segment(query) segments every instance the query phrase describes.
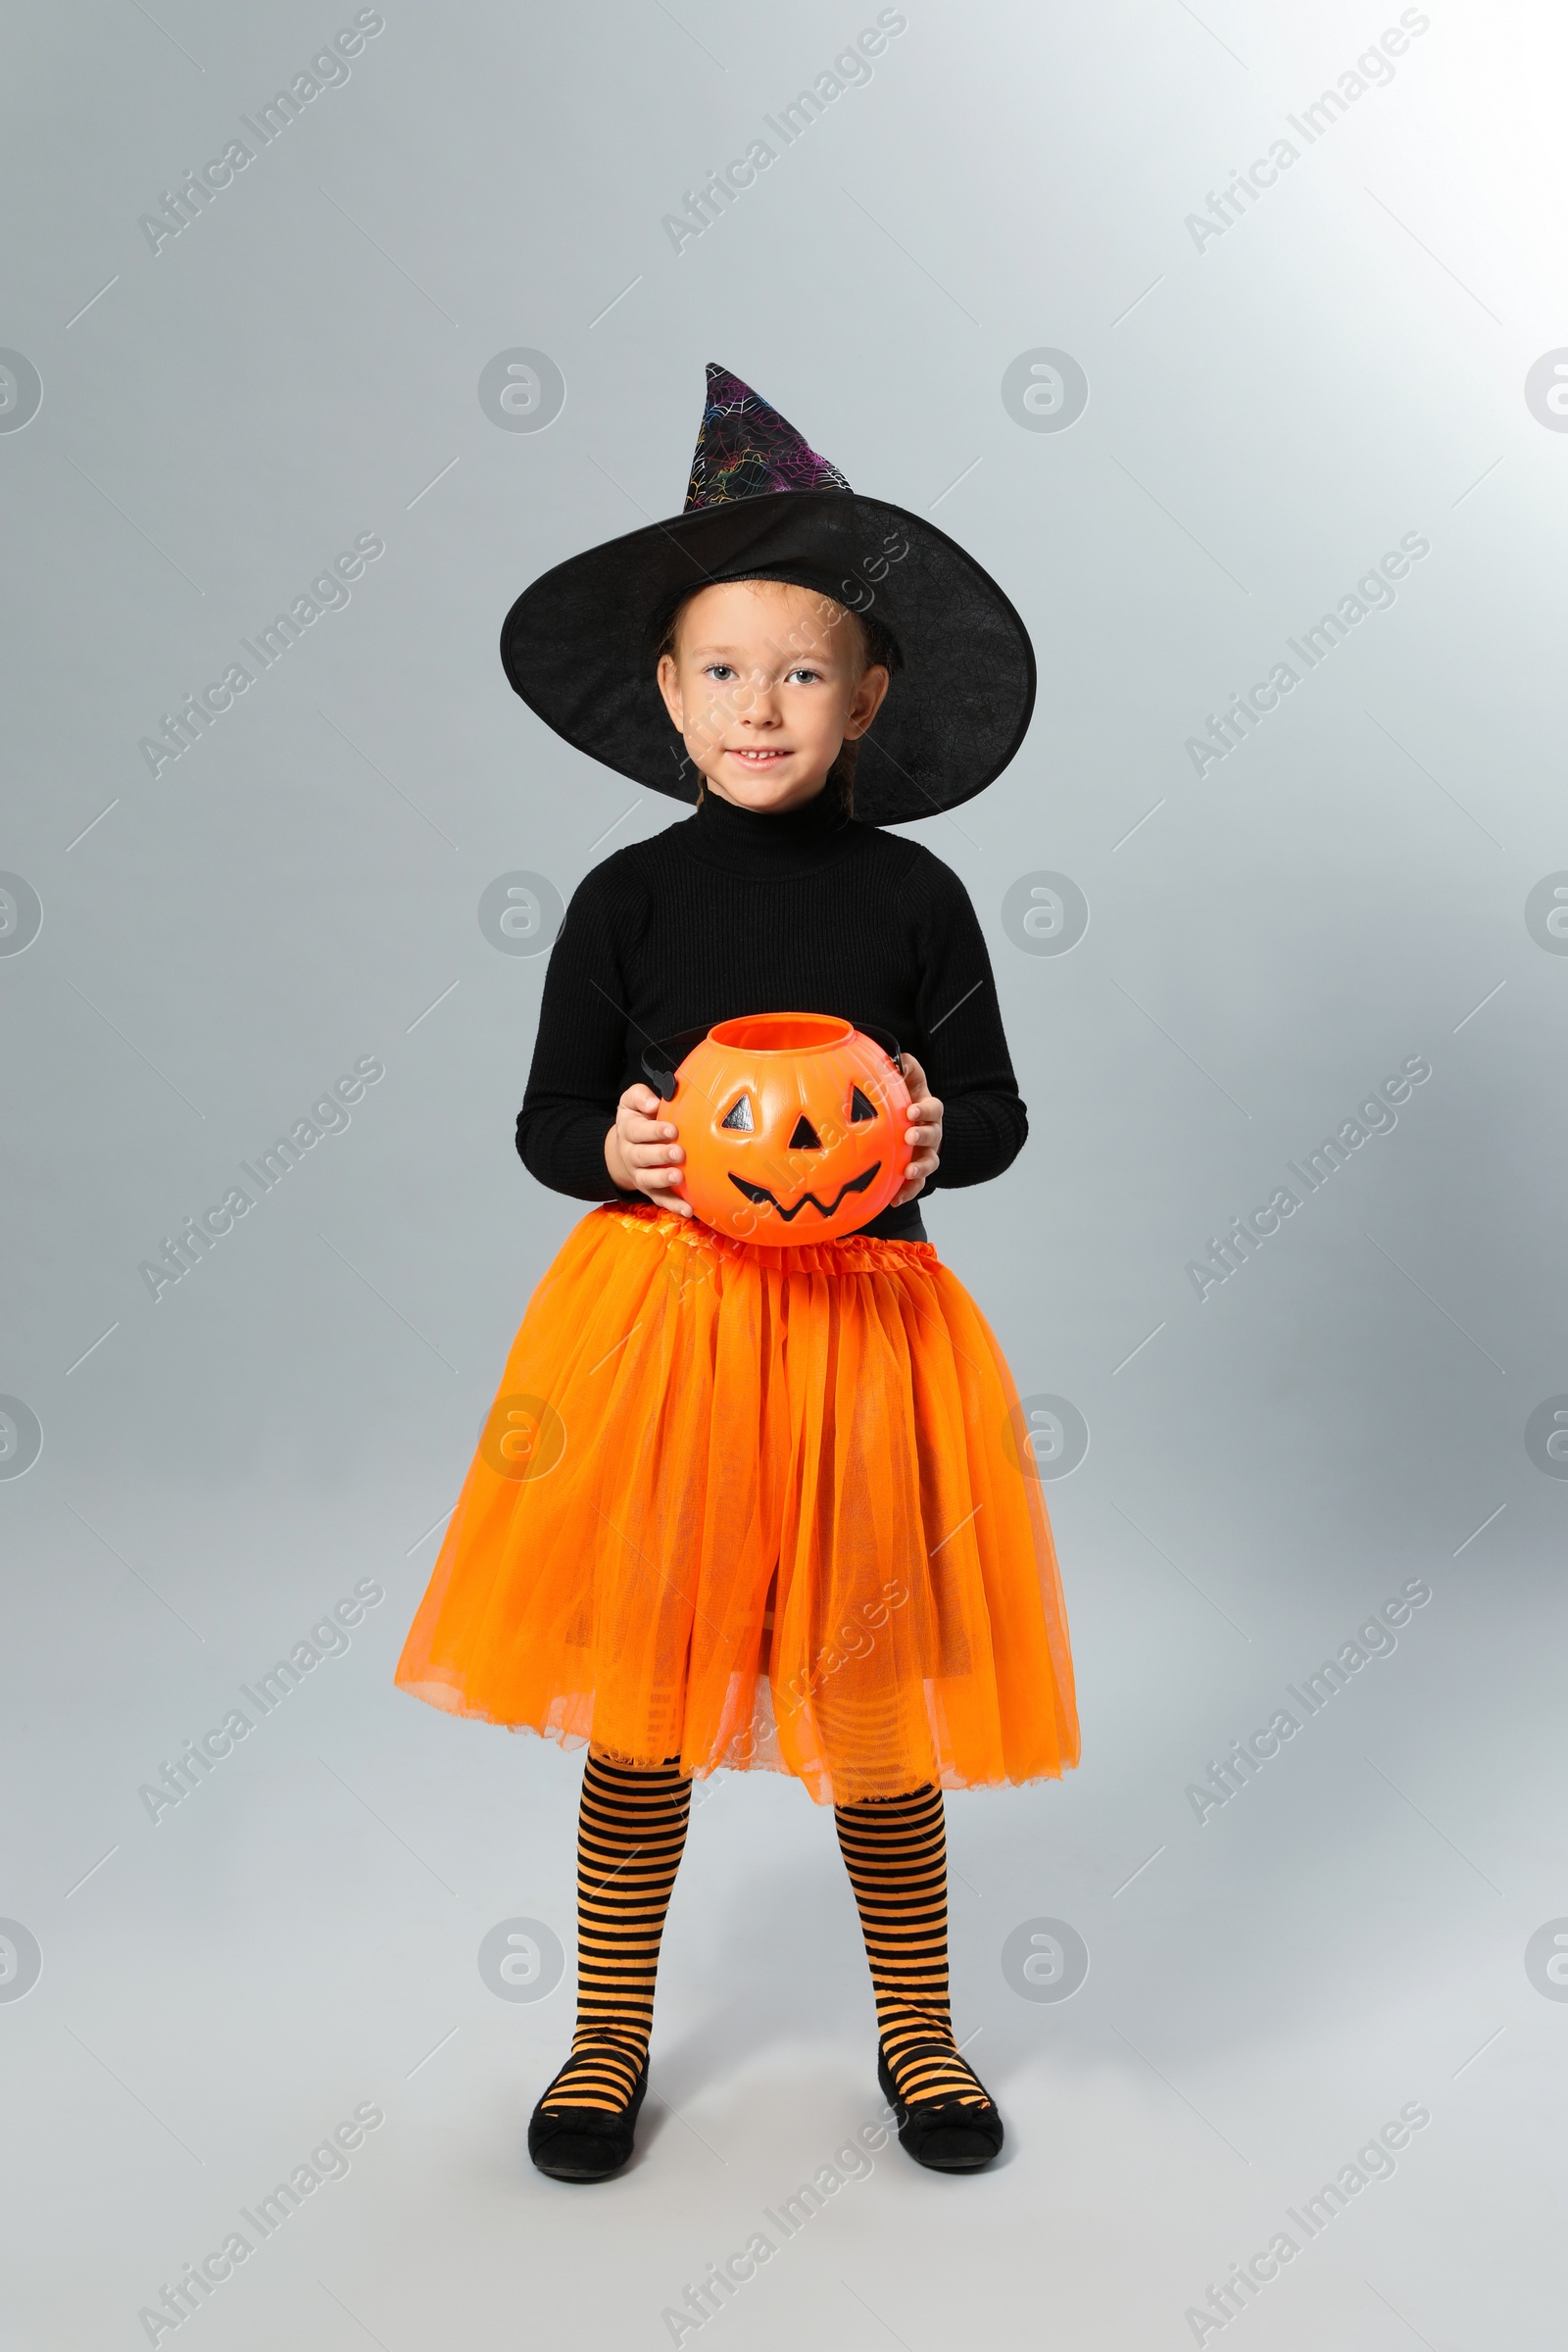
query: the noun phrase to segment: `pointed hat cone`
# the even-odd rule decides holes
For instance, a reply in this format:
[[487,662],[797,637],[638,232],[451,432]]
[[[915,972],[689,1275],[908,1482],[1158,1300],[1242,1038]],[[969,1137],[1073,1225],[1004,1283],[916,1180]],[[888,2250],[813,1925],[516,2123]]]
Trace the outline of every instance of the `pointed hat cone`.
[[707,364],[706,403],[684,507],[687,514],[722,504],[787,490],[837,489],[847,491],[851,487],[839,468],[808,447],[800,432],[776,410],[719,363]]

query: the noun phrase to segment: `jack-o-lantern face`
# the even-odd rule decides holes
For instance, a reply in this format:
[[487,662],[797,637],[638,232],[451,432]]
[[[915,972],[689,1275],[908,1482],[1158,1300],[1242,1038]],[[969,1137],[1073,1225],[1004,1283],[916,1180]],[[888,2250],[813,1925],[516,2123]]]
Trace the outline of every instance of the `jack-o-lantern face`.
[[670,1116],[685,1153],[680,1190],[704,1223],[734,1238],[773,1246],[833,1239],[862,1226],[887,1206],[904,1182],[911,1153],[905,1140],[910,1098],[898,1066],[876,1042],[840,1018],[781,1012],[717,1023],[679,1064]]

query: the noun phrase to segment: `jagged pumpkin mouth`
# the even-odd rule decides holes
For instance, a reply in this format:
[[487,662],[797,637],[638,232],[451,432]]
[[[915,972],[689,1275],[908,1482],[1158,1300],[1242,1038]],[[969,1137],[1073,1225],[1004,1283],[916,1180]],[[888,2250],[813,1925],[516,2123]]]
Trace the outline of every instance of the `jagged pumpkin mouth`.
[[881,1164],[880,1159],[842,1186],[830,1204],[824,1204],[810,1190],[802,1194],[792,1206],[786,1208],[769,1189],[751,1182],[731,1172],[728,1179],[753,1204],[771,1203],[785,1222],[792,1221],[809,1201],[823,1218],[831,1217],[847,1196],[867,1190],[878,1173]]

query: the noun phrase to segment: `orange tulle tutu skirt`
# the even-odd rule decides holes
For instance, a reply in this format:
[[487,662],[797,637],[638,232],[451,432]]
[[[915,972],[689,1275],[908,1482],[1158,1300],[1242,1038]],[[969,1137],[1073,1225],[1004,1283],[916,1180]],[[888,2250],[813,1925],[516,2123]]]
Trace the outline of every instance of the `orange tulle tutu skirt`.
[[1053,1539],[1009,1367],[976,1303],[929,1244],[865,1238],[767,1249],[727,1239],[654,1203],[597,1206],[575,1225],[532,1297],[395,1675],[399,1687],[440,1707],[645,1764],[678,1755],[686,1772],[760,1767],[795,1774],[819,1803],[1060,1776],[1080,1754],[1072,1662]]

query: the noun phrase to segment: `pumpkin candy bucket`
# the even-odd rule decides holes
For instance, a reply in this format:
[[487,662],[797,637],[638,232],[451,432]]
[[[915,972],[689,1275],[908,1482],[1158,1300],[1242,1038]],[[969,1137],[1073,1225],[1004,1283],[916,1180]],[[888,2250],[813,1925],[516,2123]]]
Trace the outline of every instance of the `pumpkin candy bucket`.
[[[840,1238],[874,1219],[902,1187],[912,1152],[905,1137],[910,1102],[895,1039],[882,1042],[840,1017],[780,1011],[727,1020],[644,1054],[644,1070],[666,1103],[685,1156],[679,1190],[703,1223],[733,1239],[772,1248]],[[689,1046],[676,1067],[673,1052]]]

